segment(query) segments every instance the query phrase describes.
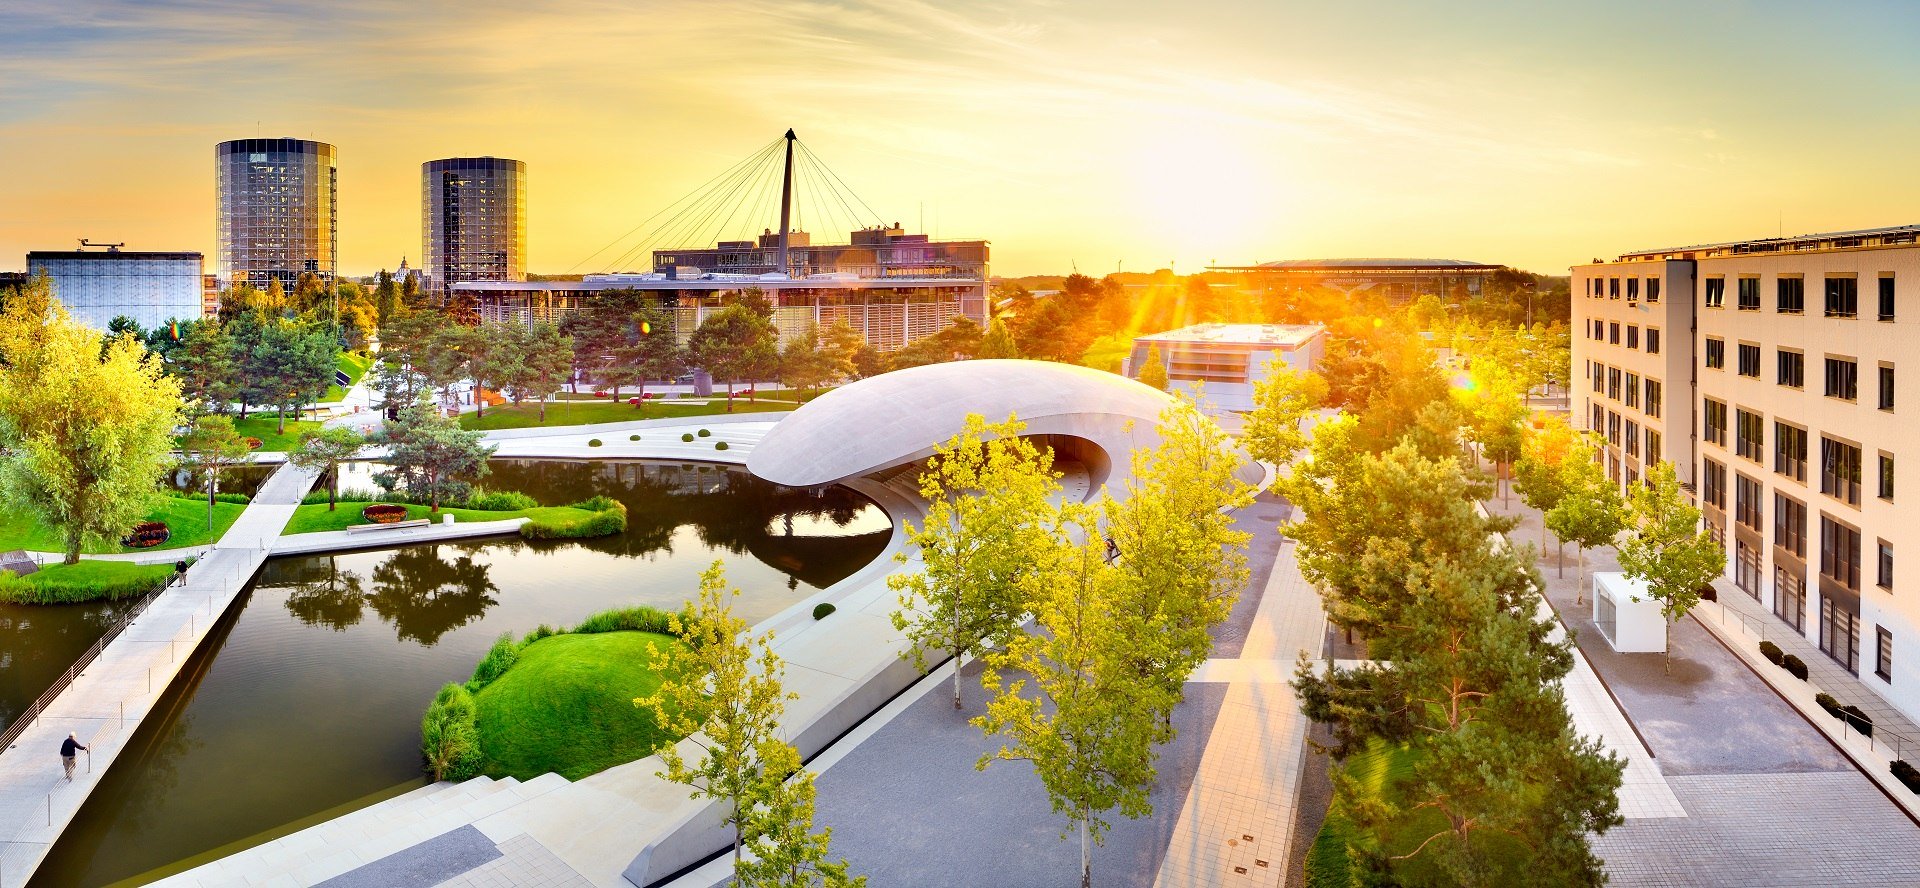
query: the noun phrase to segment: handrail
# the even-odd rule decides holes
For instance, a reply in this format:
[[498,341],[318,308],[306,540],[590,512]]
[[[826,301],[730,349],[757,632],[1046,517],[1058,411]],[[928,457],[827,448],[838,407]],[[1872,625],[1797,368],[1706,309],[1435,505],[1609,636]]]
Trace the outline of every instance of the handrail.
[[38,698],[21,713],[4,731],[0,731],[0,750],[11,749],[16,741],[69,685],[95,660],[100,653],[143,613],[150,604],[170,585],[169,580],[137,598],[133,606],[91,646],[76,658],[75,662]]

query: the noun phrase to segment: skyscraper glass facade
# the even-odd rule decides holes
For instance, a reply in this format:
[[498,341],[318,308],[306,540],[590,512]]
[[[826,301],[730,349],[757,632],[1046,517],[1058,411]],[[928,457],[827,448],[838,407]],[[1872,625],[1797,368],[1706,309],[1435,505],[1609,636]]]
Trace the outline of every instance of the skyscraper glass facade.
[[423,164],[422,191],[423,272],[428,291],[444,294],[453,283],[481,281],[525,281],[526,240],[526,168],[523,162],[504,158],[480,157],[433,160]]
[[290,292],[301,274],[312,273],[331,281],[337,270],[337,148],[327,143],[288,138],[233,140],[216,145],[216,273],[223,287],[243,283],[264,289],[274,279]]
[[64,304],[74,319],[103,331],[116,316],[130,318],[149,330],[173,320],[190,320],[203,315],[202,254],[192,252],[36,251],[27,254],[28,275],[46,275],[54,297]]

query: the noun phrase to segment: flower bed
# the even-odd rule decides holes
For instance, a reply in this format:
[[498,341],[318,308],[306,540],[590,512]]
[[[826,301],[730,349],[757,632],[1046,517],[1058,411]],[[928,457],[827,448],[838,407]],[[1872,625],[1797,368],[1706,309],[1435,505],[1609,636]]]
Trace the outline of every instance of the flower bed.
[[258,451],[264,444],[263,440],[257,437],[248,436],[243,440],[250,451]]
[[388,524],[397,523],[406,519],[408,512],[406,506],[389,503],[374,503],[363,508],[362,517],[368,521],[380,524]]
[[166,543],[170,538],[170,529],[164,522],[150,521],[135,525],[129,534],[121,541],[124,546],[131,548],[152,548]]

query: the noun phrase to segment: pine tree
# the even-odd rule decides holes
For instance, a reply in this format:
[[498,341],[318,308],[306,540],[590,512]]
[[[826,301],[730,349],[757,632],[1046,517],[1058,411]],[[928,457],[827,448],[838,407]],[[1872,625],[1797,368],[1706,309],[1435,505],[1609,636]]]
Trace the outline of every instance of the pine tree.
[[337,509],[339,464],[353,458],[366,443],[362,436],[351,428],[333,427],[309,430],[303,433],[295,450],[288,455],[288,461],[301,468],[320,471],[328,475],[329,512]]

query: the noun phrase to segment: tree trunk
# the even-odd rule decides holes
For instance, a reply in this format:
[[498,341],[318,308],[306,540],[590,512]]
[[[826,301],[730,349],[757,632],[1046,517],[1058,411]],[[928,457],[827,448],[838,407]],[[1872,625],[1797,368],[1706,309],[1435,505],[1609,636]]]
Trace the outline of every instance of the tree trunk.
[[1564,540],[1557,541],[1558,552],[1556,568],[1556,576],[1560,578],[1564,578]]
[[485,403],[483,395],[483,388],[477,379],[473,384],[474,392],[474,400],[476,407],[476,414],[477,418],[484,418],[484,411]]
[[1089,830],[1087,820],[1089,813],[1083,805],[1079,824],[1080,830],[1082,865],[1082,888],[1090,888],[1091,882]]
[[79,563],[82,542],[79,522],[69,523],[67,528],[65,554],[63,565],[75,565]]
[[1579,544],[1577,550],[1576,605],[1584,604],[1585,581],[1584,576],[1584,544]]
[[329,511],[333,511],[337,510],[337,503],[339,476],[338,477],[339,466],[337,463],[330,468],[329,495]]
[[1663,673],[1671,676],[1671,628],[1673,621],[1663,618]]
[[734,392],[733,387],[733,383],[730,379],[727,384],[728,391],[727,398],[726,413],[731,413],[733,409]]
[[280,405],[277,409],[277,434],[285,434],[285,405]]
[[213,529],[215,505],[217,490],[217,470],[209,466],[208,491],[208,522],[207,527],[209,531]]
[[953,638],[954,642],[953,661],[954,668],[953,689],[954,694],[953,705],[956,711],[962,709],[961,657],[964,651],[960,642],[960,618],[956,606],[954,618]]

